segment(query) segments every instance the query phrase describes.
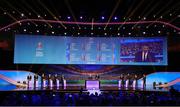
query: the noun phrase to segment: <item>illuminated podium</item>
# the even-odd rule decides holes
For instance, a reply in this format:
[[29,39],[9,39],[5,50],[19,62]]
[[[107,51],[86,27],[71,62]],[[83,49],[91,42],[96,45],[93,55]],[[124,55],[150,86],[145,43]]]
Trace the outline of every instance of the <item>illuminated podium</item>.
[[43,88],[47,87],[46,83],[46,79],[43,79],[42,83],[43,81],[42,86]]
[[90,90],[93,89],[100,89],[100,81],[98,80],[86,80],[85,85],[86,89]]
[[118,86],[119,88],[122,87],[122,80],[119,80],[118,82]]
[[59,79],[56,79],[56,87],[58,87],[59,89],[60,83]]
[[125,85],[126,88],[130,87],[129,86],[129,80],[130,79],[126,80]]

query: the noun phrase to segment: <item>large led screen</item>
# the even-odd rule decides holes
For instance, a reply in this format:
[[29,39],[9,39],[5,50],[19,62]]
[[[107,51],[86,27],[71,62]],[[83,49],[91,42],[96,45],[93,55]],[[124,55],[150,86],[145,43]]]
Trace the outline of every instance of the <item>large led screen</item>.
[[163,37],[76,37],[56,36],[52,36],[30,35],[16,35],[15,38],[14,61],[14,63],[25,64],[92,64],[115,65],[167,65],[167,39]]

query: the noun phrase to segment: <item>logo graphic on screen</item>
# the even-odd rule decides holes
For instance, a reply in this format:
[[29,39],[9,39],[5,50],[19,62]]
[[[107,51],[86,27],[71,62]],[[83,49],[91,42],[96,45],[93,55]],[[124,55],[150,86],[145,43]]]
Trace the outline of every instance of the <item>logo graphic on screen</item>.
[[43,47],[42,42],[38,42],[37,44],[36,51],[36,57],[43,57],[44,56],[43,51]]
[[42,50],[43,44],[42,46],[42,42],[38,42],[37,49],[38,50]]

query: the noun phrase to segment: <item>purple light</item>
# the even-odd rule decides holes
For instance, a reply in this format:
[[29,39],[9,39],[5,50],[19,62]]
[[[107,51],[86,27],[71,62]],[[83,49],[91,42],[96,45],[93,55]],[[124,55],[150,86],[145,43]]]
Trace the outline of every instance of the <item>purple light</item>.
[[70,15],[69,17],[68,15],[67,19],[71,19]]
[[106,18],[103,16],[100,18],[103,20]]
[[80,15],[80,19],[83,19],[82,15],[81,17]]
[[114,20],[117,20],[117,17],[114,17]]

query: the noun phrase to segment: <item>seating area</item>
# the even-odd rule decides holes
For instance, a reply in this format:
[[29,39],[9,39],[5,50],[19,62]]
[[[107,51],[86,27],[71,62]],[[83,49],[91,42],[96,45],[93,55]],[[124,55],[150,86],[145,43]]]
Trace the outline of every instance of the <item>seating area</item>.
[[102,92],[99,96],[98,93],[92,94],[86,91],[72,92],[68,92],[64,93],[64,92],[43,91],[35,91],[7,92],[1,93],[0,97],[1,103],[0,101],[0,106],[4,105],[5,106],[45,106],[43,105],[50,106],[101,106],[122,106],[120,105],[129,106],[133,105],[137,106],[154,105],[158,106],[179,105],[180,105],[180,93],[173,89],[172,89],[168,92],[160,92],[136,91],[122,91],[114,92],[112,91]]

